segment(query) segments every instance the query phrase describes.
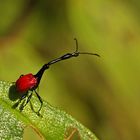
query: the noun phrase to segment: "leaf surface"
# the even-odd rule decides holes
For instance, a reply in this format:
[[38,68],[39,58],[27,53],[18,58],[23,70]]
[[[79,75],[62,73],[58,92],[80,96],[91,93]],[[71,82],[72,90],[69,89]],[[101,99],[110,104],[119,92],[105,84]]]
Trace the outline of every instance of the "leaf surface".
[[40,103],[34,93],[34,95],[33,95],[30,103],[28,103],[26,107],[21,112],[19,108],[22,104],[22,103],[17,106],[19,107],[13,108],[14,106],[17,102],[19,100],[20,94],[16,92],[14,83],[8,82],[0,81],[0,138],[4,140],[6,139],[19,140],[23,139],[23,136],[24,130],[27,126],[31,126],[39,135],[42,139],[49,140],[73,140],[77,139],[82,140],[97,140],[96,136],[89,130],[65,112],[57,108],[50,105],[50,104],[45,101],[43,101],[43,106],[41,110],[41,114],[40,116],[36,113],[40,107]]

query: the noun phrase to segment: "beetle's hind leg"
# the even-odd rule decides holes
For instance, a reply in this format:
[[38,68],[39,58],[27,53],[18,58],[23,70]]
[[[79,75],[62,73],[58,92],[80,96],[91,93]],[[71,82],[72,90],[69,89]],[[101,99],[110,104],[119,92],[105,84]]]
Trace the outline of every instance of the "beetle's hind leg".
[[43,104],[42,98],[40,97],[36,90],[34,90],[41,104],[39,109],[37,113],[39,114],[41,113],[39,113],[42,108]]

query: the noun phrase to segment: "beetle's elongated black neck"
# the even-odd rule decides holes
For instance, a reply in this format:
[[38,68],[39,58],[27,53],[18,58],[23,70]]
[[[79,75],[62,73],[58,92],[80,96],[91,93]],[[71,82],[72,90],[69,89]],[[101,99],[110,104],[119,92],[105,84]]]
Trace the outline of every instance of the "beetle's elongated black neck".
[[85,52],[79,52],[78,49],[78,42],[76,38],[74,39],[76,42],[76,49],[73,53],[69,53],[62,55],[62,56],[51,61],[46,64],[43,65],[43,66],[36,75],[34,75],[37,79],[37,83],[38,81],[36,88],[38,86],[43,75],[44,71],[50,67],[50,65],[54,64],[60,61],[65,60],[70,58],[79,56],[81,54],[95,55],[99,57],[99,55],[97,54]]
[[43,65],[43,66],[35,76],[37,78],[38,82],[38,84],[39,84],[45,70],[49,68],[49,66],[63,60],[69,59],[70,58],[79,56],[79,53],[77,52],[73,52],[75,53],[68,53],[62,56],[51,61],[46,64]]

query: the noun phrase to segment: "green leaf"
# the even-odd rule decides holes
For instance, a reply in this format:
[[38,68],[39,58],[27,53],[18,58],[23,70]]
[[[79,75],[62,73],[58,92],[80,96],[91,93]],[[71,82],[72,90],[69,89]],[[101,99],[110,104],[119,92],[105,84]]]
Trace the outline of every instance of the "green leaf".
[[23,134],[25,127],[30,126],[37,132],[42,139],[51,140],[72,140],[76,139],[83,140],[98,140],[94,134],[77,121],[65,112],[57,108],[53,107],[45,101],[43,101],[43,106],[41,110],[41,116],[38,116],[36,112],[40,106],[40,102],[39,102],[37,97],[33,95],[30,104],[29,102],[25,108],[24,108],[22,112],[19,109],[20,105],[19,104],[17,108],[13,108],[13,107],[17,102],[19,98],[19,93],[16,92],[14,83],[8,82],[0,81],[0,138],[4,140],[8,140],[10,139],[15,140],[19,140],[23,139]]

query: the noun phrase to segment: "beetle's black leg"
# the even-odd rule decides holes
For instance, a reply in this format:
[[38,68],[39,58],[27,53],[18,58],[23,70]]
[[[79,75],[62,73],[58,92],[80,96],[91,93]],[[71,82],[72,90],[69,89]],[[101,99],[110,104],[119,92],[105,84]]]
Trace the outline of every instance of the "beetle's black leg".
[[42,99],[36,91],[37,90],[34,90],[41,104],[39,110],[38,111],[38,115],[40,111],[41,110],[43,103]]
[[18,101],[18,102],[13,105],[12,108],[16,108],[20,103],[23,99],[27,97],[28,93],[24,94],[23,94],[19,100]]
[[32,96],[33,92],[31,92],[31,93],[27,99],[26,103],[22,106],[22,111],[23,109],[26,105],[27,105],[30,100]]
[[27,98],[28,93],[25,94],[21,96],[23,97],[20,98],[20,103],[22,99],[23,100],[26,96]]

